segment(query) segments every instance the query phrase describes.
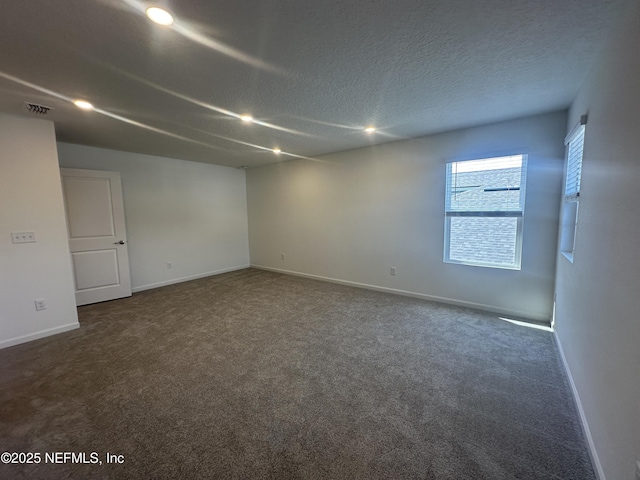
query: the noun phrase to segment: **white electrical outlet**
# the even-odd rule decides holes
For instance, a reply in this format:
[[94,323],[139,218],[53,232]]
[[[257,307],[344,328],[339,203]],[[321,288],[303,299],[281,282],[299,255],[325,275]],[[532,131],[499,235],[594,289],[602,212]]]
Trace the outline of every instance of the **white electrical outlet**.
[[285,253],[281,253],[281,260],[285,260]]
[[171,262],[167,262],[167,269],[172,269],[173,267],[173,263]]
[[390,267],[390,275],[395,276],[396,274],[396,267]]
[[35,232],[12,232],[11,236],[12,238],[12,243],[16,244],[19,243],[32,243],[36,242],[35,236]]
[[35,299],[34,302],[36,311],[46,310],[46,304],[45,299]]

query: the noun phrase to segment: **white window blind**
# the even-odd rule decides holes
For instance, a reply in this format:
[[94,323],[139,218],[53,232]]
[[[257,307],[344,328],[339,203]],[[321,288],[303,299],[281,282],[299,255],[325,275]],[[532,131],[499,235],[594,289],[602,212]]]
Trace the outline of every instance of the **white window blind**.
[[583,116],[580,123],[569,135],[566,142],[568,147],[567,156],[567,167],[565,183],[565,200],[569,201],[577,199],[580,194],[580,188],[582,164],[584,144],[585,132],[586,116]]
[[567,162],[565,185],[564,202],[561,214],[560,252],[572,263],[575,247],[578,216],[582,165],[585,135],[585,126],[587,122],[587,115],[582,115],[579,124],[575,126],[565,139]]

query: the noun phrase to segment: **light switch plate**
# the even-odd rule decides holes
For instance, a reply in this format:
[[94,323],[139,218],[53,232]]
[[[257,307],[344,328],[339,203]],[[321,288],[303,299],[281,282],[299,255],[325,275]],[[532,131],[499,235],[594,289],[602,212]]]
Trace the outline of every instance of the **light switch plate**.
[[32,243],[36,242],[35,236],[35,232],[12,232],[11,236],[12,238],[12,243],[16,244],[19,243]]

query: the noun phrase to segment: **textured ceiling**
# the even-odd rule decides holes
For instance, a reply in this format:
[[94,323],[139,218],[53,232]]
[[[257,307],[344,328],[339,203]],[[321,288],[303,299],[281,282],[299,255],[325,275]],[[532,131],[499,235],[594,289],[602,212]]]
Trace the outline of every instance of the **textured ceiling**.
[[[152,24],[143,13],[148,4],[135,0],[3,1],[0,34],[0,112],[27,115],[24,101],[38,102],[53,108],[45,117],[55,122],[58,139],[62,141],[233,166],[255,166],[293,158],[287,154],[308,157],[447,130],[567,108],[620,11],[633,0],[223,0],[178,0],[153,3],[170,8],[177,20],[171,28]],[[92,102],[98,110],[90,112],[80,110],[69,101],[78,97]],[[241,122],[237,115],[249,113],[263,124]],[[361,129],[374,124],[380,131],[368,136]],[[277,146],[284,152],[278,156],[268,150]]]

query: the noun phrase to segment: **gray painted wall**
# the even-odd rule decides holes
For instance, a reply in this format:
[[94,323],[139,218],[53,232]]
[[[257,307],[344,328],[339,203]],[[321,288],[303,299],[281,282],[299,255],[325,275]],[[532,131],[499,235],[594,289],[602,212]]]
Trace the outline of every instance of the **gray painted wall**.
[[591,439],[601,466],[601,476],[609,480],[633,480],[635,461],[640,458],[640,260],[638,249],[640,242],[640,65],[640,2],[634,2],[633,10],[629,12],[595,65],[570,110],[569,129],[575,125],[582,114],[590,114],[586,129],[580,204],[573,264],[558,255],[557,284],[556,328],[591,435]]
[[[536,319],[549,319],[552,313],[558,220],[564,150],[563,143],[567,113],[560,112],[392,143],[325,156],[317,161],[298,160],[247,170],[247,184],[251,264],[258,266],[410,293]],[[445,163],[450,161],[510,154],[528,153],[528,165],[522,270],[514,271],[443,263],[444,227]],[[397,267],[396,277],[389,274],[390,266]]]
[[[58,143],[59,159],[61,167],[117,171],[121,173],[128,240],[132,288],[136,291],[248,266],[249,262],[245,178],[245,171],[234,168],[69,144]],[[172,262],[173,269],[167,269],[167,262]]]

